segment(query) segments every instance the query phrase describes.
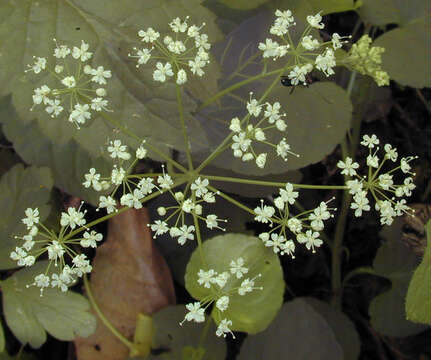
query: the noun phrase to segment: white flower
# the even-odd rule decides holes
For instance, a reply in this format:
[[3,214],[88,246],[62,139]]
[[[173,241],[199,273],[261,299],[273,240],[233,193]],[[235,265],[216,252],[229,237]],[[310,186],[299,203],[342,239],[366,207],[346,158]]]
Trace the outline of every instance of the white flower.
[[284,237],[284,236],[274,233],[272,233],[270,239],[269,239],[264,243],[266,247],[273,247],[274,254],[279,252],[282,245],[286,240]]
[[121,185],[124,179],[125,175],[126,174],[124,169],[122,167],[118,168],[114,164],[114,166],[111,173],[111,180],[112,184],[117,185]]
[[61,217],[60,222],[61,226],[69,226],[72,230],[77,226],[83,226],[86,222],[85,217],[84,219],[85,213],[86,212],[82,212],[72,207],[68,207],[67,213],[63,212],[61,213]]
[[351,176],[356,175],[356,170],[354,170],[359,168],[359,164],[355,162],[353,162],[352,158],[348,157],[347,156],[345,162],[341,161],[341,160],[337,163],[337,167],[344,170],[341,171],[341,174]]
[[145,42],[151,43],[155,41],[159,38],[160,34],[153,29],[154,28],[149,27],[146,31],[140,30],[138,33],[139,36],[142,37],[142,41]]
[[223,312],[228,308],[229,302],[229,297],[227,296],[222,296],[216,301],[216,305],[217,309]]
[[365,191],[358,191],[353,197],[354,202],[352,202],[350,207],[355,210],[355,215],[356,217],[360,217],[362,215],[362,211],[368,211],[370,210],[369,201],[367,197],[367,192]]
[[242,296],[243,296],[247,293],[252,291],[254,286],[254,281],[248,278],[244,280],[243,280],[239,288],[238,289],[238,294]]
[[350,180],[346,182],[346,184],[349,189],[349,193],[353,195],[354,195],[363,189],[363,183],[356,179],[354,180]]
[[[61,58],[63,59],[71,53],[71,52],[70,48],[64,45],[60,45],[60,46],[56,43],[56,49],[55,47],[54,52],[53,56],[59,59]],[[54,39],[55,43],[56,41],[56,39]]]
[[169,229],[168,225],[165,221],[157,220],[156,219],[155,224],[150,225],[153,232],[155,231],[155,237],[159,235],[161,235],[169,231]]
[[367,157],[367,162],[366,160],[367,166],[369,166],[374,168],[378,168],[379,164],[379,160],[378,156],[369,154]]
[[187,74],[184,69],[180,69],[177,74],[177,78],[176,82],[178,85],[182,85],[182,84],[186,83],[187,79]]
[[319,41],[317,39],[313,39],[311,35],[307,35],[302,38],[301,45],[306,49],[311,51],[317,49],[320,45]]
[[92,271],[92,267],[90,264],[89,260],[87,259],[85,254],[81,254],[76,256],[72,259],[72,263],[76,266],[73,269],[74,273],[78,276],[80,277],[84,274],[86,273],[90,273]]
[[267,154],[266,153],[262,153],[258,155],[256,159],[256,164],[259,168],[263,169],[266,163]]
[[231,324],[232,326],[232,321],[227,319],[223,319],[218,326],[216,331],[216,335],[220,337],[221,336],[226,337],[227,332],[228,333],[231,333],[233,338],[235,338],[235,337],[230,329]]
[[173,183],[171,176],[168,174],[163,174],[163,176],[158,176],[157,180],[159,184],[162,189],[169,189],[172,187]]
[[68,88],[74,88],[76,85],[76,81],[74,77],[75,76],[67,76],[61,80],[61,83],[64,85]]
[[206,221],[205,219],[207,228],[211,229],[215,228],[218,228],[218,220],[219,220],[216,215],[212,214],[208,215],[207,214]]
[[107,149],[110,154],[111,159],[112,158],[117,158],[121,159],[126,160],[130,159],[131,155],[127,152],[127,146],[122,144],[120,140],[113,140],[115,141],[110,141],[110,145]]
[[39,88],[36,88],[34,91],[34,95],[32,96],[34,105],[35,104],[40,104],[43,102],[45,105],[49,103],[50,102],[50,98],[49,100],[48,96],[50,94],[51,90],[47,85],[43,85]]
[[112,212],[116,211],[116,201],[110,196],[106,197],[104,196],[100,196],[99,201],[99,208],[106,208],[108,214],[112,213]]
[[108,111],[107,107],[108,103],[108,101],[107,100],[100,97],[95,97],[97,98],[93,98],[91,102],[91,109],[96,110],[94,111],[99,111],[103,110]]
[[381,174],[378,179],[380,187],[385,190],[389,190],[392,187],[393,183],[393,176],[388,174]]
[[25,211],[25,213],[26,217],[22,219],[22,221],[27,227],[27,229],[31,229],[35,223],[36,224],[39,223],[39,212],[38,208],[33,209],[31,208],[27,208]]
[[191,226],[183,225],[177,230],[179,230],[178,235],[179,235],[178,242],[180,245],[184,245],[185,244],[187,240],[194,240],[194,236],[193,232],[195,231],[195,228],[192,224]]
[[201,56],[196,56],[194,60],[189,60],[188,64],[192,73],[198,75],[198,76],[202,76],[204,73],[205,72],[201,69],[206,65],[206,61],[203,60],[199,57]]
[[228,278],[229,280],[230,275],[228,272],[224,272],[219,274],[214,278],[214,283],[215,283],[221,288],[222,288],[226,285]]
[[61,105],[61,104],[60,100],[56,99],[54,100],[49,100],[47,101],[48,105],[45,109],[47,113],[51,115],[52,118],[59,116],[61,112],[62,112],[64,108]]
[[263,200],[261,200],[261,207],[257,207],[253,210],[256,214],[256,215],[254,219],[255,220],[259,222],[266,223],[271,222],[270,218],[274,215],[275,211],[275,209],[271,206],[263,205]]
[[311,15],[307,16],[307,21],[311,27],[318,29],[323,29],[325,24],[321,23],[322,18],[320,14],[319,13],[313,16]]
[[92,57],[92,53],[87,51],[89,49],[89,45],[82,40],[81,42],[81,46],[80,48],[76,47],[74,47],[72,53],[72,57],[76,59],[80,59],[83,63]]
[[55,262],[59,259],[64,255],[65,251],[63,247],[58,241],[54,240],[50,245],[48,245],[46,249],[47,249],[48,255],[49,260],[54,260]]
[[235,275],[237,279],[238,279],[242,278],[244,274],[248,273],[249,269],[247,267],[243,267],[245,263],[243,258],[241,257],[239,257],[236,261],[234,260],[231,261],[230,266],[230,270],[231,274]]
[[10,253],[10,258],[15,261],[17,261],[17,265],[20,266],[24,266],[25,262],[25,258],[28,256],[27,252],[23,249],[19,247],[16,247],[15,250]]
[[334,53],[332,49],[331,48],[327,48],[323,56],[319,54],[316,58],[315,61],[315,65],[318,70],[320,70],[327,76],[333,75],[335,73],[333,69],[336,65],[336,61]]
[[40,295],[41,297],[43,293],[43,289],[49,287],[50,283],[50,278],[47,276],[43,274],[38,274],[40,275],[35,276],[34,281],[32,285],[34,285],[40,288]]
[[71,122],[75,122],[78,124],[84,124],[87,120],[91,118],[91,113],[87,110],[89,110],[89,104],[84,104],[82,105],[78,103],[74,105],[74,109],[69,116],[69,121]]
[[199,285],[203,285],[205,288],[209,288],[211,287],[211,283],[213,283],[215,282],[215,278],[217,274],[213,269],[211,269],[207,271],[200,269],[197,275],[198,275],[198,280]]
[[251,91],[250,96],[250,100],[251,101],[247,102],[247,109],[250,115],[252,115],[256,117],[258,117],[261,111],[262,105],[259,105],[259,103],[256,99],[252,99],[252,97],[251,97],[253,93]]
[[101,85],[103,85],[107,84],[106,80],[107,78],[111,78],[112,75],[110,70],[105,70],[103,66],[98,66],[98,68],[96,69],[92,69],[90,73],[90,74],[94,76],[91,79],[91,81],[95,82]]
[[28,67],[31,68],[27,71],[32,71],[36,74],[40,73],[40,72],[46,68],[46,58],[37,57],[33,57],[35,58],[35,61],[33,65],[28,65]]
[[97,231],[91,230],[90,234],[87,230],[83,235],[83,239],[80,241],[80,245],[85,248],[89,247],[96,248],[97,246],[97,242],[99,242],[103,239],[103,235],[100,233],[95,232]]
[[230,130],[234,132],[240,133],[241,131],[241,124],[239,118],[235,117],[236,118],[232,118],[231,123],[229,127]]
[[341,38],[339,34],[337,33],[333,33],[332,35],[331,42],[332,40],[333,49],[336,50],[342,47]]
[[145,48],[141,49],[134,48],[135,52],[136,50],[136,55],[128,54],[129,57],[133,57],[138,59],[138,64],[135,66],[137,67],[148,62],[151,57],[151,48],[150,50]]
[[209,183],[208,179],[203,179],[202,181],[200,177],[198,177],[191,186],[191,189],[193,192],[194,190],[197,197],[201,197],[208,192],[207,185],[208,187]]
[[385,144],[384,149],[386,153],[385,158],[392,160],[394,163],[397,159],[398,155],[397,150],[396,148],[392,148],[392,145],[388,144]]
[[153,74],[153,80],[161,82],[165,82],[167,76],[171,77],[174,75],[171,64],[168,62],[164,65],[160,62],[159,61],[156,65],[156,69]]
[[138,189],[134,189],[133,193],[123,194],[120,200],[121,205],[130,207],[134,207],[135,209],[139,209],[143,207],[141,201],[140,201],[144,196],[140,190]]
[[182,33],[186,31],[187,29],[187,21],[186,23],[188,16],[184,22],[181,22],[181,19],[177,17],[178,18],[173,19],[169,25],[171,28],[175,33],[182,32]]
[[89,173],[84,175],[86,180],[87,181],[83,182],[84,187],[88,188],[93,185],[93,189],[96,191],[100,191],[102,188],[102,187],[99,181],[100,177],[100,174],[96,173],[96,172],[95,168],[90,168]]
[[259,50],[263,51],[263,57],[265,58],[269,57],[273,57],[277,55],[277,50],[279,46],[279,44],[275,41],[269,38],[268,37],[265,42],[266,43],[259,43],[259,47],[258,45]]
[[266,108],[264,112],[264,116],[267,118],[269,123],[272,124],[281,118],[279,113],[281,106],[279,102],[276,102],[272,105],[269,103],[266,104]]
[[142,178],[138,184],[138,186],[144,195],[151,194],[153,190],[156,187],[153,183],[153,179],[148,177],[149,178]]
[[186,309],[189,311],[185,316],[185,317],[184,321],[194,321],[198,323],[200,322],[204,322],[205,320],[204,310],[205,309],[201,308],[200,302],[196,302],[194,303],[190,303],[186,305]]
[[291,205],[293,205],[298,197],[299,195],[299,193],[295,191],[294,190],[293,185],[290,183],[286,183],[285,189],[279,189],[279,191],[280,195],[284,202],[288,202]]
[[379,140],[374,133],[371,137],[369,135],[365,135],[363,136],[363,140],[361,141],[361,145],[365,146],[371,149],[375,147],[375,145],[377,145],[379,144]]
[[298,234],[301,232],[302,228],[302,223],[299,219],[295,218],[290,218],[288,221],[288,226],[289,230],[296,234]]
[[307,230],[305,234],[299,234],[297,237],[298,242],[301,243],[305,243],[306,247],[308,250],[312,249],[312,252],[315,253],[315,247],[320,247],[323,243],[324,242],[317,237],[319,237],[319,233],[312,230]]

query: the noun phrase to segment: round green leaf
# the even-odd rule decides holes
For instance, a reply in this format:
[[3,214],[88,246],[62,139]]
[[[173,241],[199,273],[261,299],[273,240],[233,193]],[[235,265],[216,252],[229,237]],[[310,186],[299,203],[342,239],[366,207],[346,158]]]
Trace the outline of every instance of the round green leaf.
[[205,324],[185,323],[181,326],[179,324],[184,318],[186,311],[185,307],[181,305],[166,307],[153,316],[153,321],[155,330],[153,340],[152,349],[162,349],[161,356],[150,356],[149,359],[153,360],[158,359],[183,360],[183,352],[193,350],[197,352],[199,348],[205,352],[201,360],[221,360],[225,359],[226,353],[226,345],[224,340],[215,335],[215,328],[214,323],[210,325],[204,342],[200,344],[200,340]]
[[406,309],[407,319],[418,323],[431,324],[431,287],[426,285],[431,283],[431,221],[428,221],[425,227],[427,236],[427,244],[422,262],[415,271],[409,285],[406,300]]
[[400,220],[396,219],[392,225],[384,227],[381,234],[387,241],[380,247],[374,260],[373,264],[376,274],[388,278],[392,283],[392,288],[389,290],[375,297],[370,304],[369,312],[373,328],[385,335],[396,337],[402,337],[416,334],[424,330],[427,327],[406,320],[405,301],[408,285],[412,276],[412,272],[417,266],[418,260],[411,250],[410,252],[401,240],[401,232],[402,224]]
[[[256,277],[255,282],[256,287],[263,287],[262,291],[257,289],[241,297],[236,291],[230,295],[229,307],[222,313],[215,307],[212,314],[217,323],[222,319],[226,318],[232,321],[232,330],[243,331],[254,334],[263,330],[268,326],[276,315],[282,303],[284,288],[283,275],[279,259],[276,254],[264,246],[261,240],[255,237],[232,233],[215,237],[206,241],[202,246],[202,254],[205,259],[206,265],[203,264],[199,247],[195,250],[186,269],[185,282],[186,288],[193,297],[199,300],[214,294],[212,289],[207,289],[197,283],[199,269],[207,270],[212,269],[219,273],[229,271],[230,262],[242,257],[249,270],[246,277],[251,279]],[[231,276],[222,291],[227,291],[240,286],[245,277],[239,279],[235,276]]]
[[431,57],[431,21],[429,15],[427,18],[418,20],[396,29],[389,31],[378,38],[373,45],[384,47],[385,51],[382,56],[382,66],[392,79],[403,85],[419,88],[431,86],[431,68],[428,61]]
[[36,275],[44,272],[48,263],[42,260],[30,268],[26,268],[15,273],[2,283],[3,303],[3,310],[7,324],[16,337],[24,344],[28,343],[34,348],[40,347],[46,340],[46,331],[56,338],[65,341],[71,341],[77,336],[86,337],[92,334],[96,327],[96,318],[88,312],[90,306],[87,300],[81,295],[71,291],[63,292],[57,289],[46,288],[40,297],[40,289],[34,286],[26,287],[33,282]]
[[10,253],[20,242],[13,237],[25,235],[27,231],[21,220],[25,215],[25,211],[28,207],[33,208],[38,207],[41,214],[41,222],[48,216],[50,207],[48,204],[53,181],[50,169],[46,168],[30,167],[25,169],[22,164],[17,164],[0,178],[0,207],[2,210],[2,215],[0,219],[0,269],[8,269],[17,267],[16,261],[10,260]]
[[284,359],[295,360],[344,360],[343,351],[334,334],[331,328],[322,316],[305,300],[300,297],[290,302],[285,303],[273,323],[263,332],[257,335],[247,337],[242,346],[238,360]]

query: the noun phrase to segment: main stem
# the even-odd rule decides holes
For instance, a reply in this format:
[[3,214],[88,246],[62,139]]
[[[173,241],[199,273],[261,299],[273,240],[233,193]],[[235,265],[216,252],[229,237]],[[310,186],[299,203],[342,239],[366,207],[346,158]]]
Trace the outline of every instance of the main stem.
[[191,147],[186,128],[184,118],[184,113],[182,101],[181,89],[180,85],[176,84],[176,91],[178,107],[181,125],[184,141],[189,170],[191,171],[193,170],[193,166],[191,154]]

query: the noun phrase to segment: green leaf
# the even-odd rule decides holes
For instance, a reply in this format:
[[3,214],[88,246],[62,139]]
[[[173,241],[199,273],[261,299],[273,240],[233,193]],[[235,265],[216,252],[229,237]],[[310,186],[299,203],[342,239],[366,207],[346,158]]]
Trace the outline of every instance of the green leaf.
[[5,350],[5,338],[4,333],[3,326],[0,322],[0,353],[3,353]]
[[401,240],[402,222],[397,218],[392,225],[384,227],[380,235],[387,240],[379,249],[373,263],[376,274],[388,278],[392,283],[391,289],[375,297],[370,305],[369,311],[372,327],[382,334],[395,337],[400,337],[413,335],[423,331],[426,327],[406,320],[405,305],[405,301],[408,285],[411,279],[413,270],[417,267],[418,259],[404,244]]
[[382,67],[390,76],[394,80],[403,85],[419,88],[431,86],[431,68],[428,61],[431,57],[431,22],[430,17],[431,13],[425,18],[421,18],[386,33],[379,37],[372,45],[386,48],[382,56]]
[[429,1],[417,0],[411,0],[407,1],[403,0],[362,0],[363,5],[358,11],[363,21],[379,26],[392,23],[402,25],[406,25],[407,23],[428,18],[431,12],[431,4]]
[[46,340],[46,331],[59,340],[70,341],[77,336],[86,337],[92,334],[96,327],[96,318],[88,312],[90,306],[87,300],[81,295],[70,291],[62,292],[57,289],[46,288],[40,297],[40,289],[34,286],[26,287],[33,282],[35,276],[45,271],[48,262],[44,261],[37,263],[30,268],[26,268],[15,273],[2,283],[3,301],[3,310],[8,326],[22,344],[28,343],[34,348],[40,347]]
[[407,319],[416,323],[431,324],[431,290],[429,284],[431,284],[431,221],[428,221],[425,227],[427,238],[427,244],[422,261],[414,273],[409,285],[406,298],[406,309]]
[[[284,288],[283,274],[278,256],[272,251],[264,246],[261,240],[255,237],[232,233],[215,237],[204,242],[202,246],[202,254],[205,259],[207,266],[202,263],[200,250],[196,249],[191,258],[186,270],[185,281],[186,289],[196,299],[201,300],[210,295],[214,295],[213,290],[205,288],[197,283],[199,269],[214,269],[218,274],[229,270],[229,265],[231,261],[242,257],[249,270],[246,277],[251,279],[255,278],[255,287],[263,286],[263,290],[256,289],[242,297],[235,291],[229,295],[230,300],[228,309],[221,313],[218,309],[214,308],[212,315],[218,324],[224,317],[232,321],[232,330],[243,331],[253,334],[262,331],[269,325],[276,315],[282,304]],[[244,278],[240,279],[231,276],[222,291],[227,291],[240,286]]]
[[36,165],[49,167],[52,171],[54,181],[56,186],[70,194],[77,196],[94,205],[98,203],[99,194],[93,190],[84,188],[82,184],[85,175],[92,166],[103,174],[108,174],[113,163],[103,158],[92,156],[74,140],[62,145],[55,144],[41,132],[39,125],[35,122],[28,125],[22,122],[11,105],[8,97],[4,97],[0,102],[0,121],[3,125],[3,130],[6,136],[13,144],[15,150],[25,162]]
[[236,1],[228,0],[219,0],[219,2],[231,8],[241,10],[249,10],[254,9],[269,1],[270,0],[234,0]]
[[343,360],[343,350],[337,340],[331,328],[324,318],[303,298],[296,298],[295,300],[285,303],[280,312],[272,324],[263,333],[253,336],[248,336],[243,344],[238,360],[284,359],[295,360],[323,360],[327,359],[336,360]]
[[325,15],[333,13],[349,11],[355,10],[359,8],[363,2],[359,1],[354,2],[354,0],[307,0],[311,5],[315,13],[321,12],[321,15]]
[[[189,22],[206,23],[205,30],[211,42],[220,41],[221,35],[215,22],[215,16],[200,4],[201,0],[152,0],[143,2],[131,0],[116,2],[74,0],[42,0],[35,3],[30,0],[16,1],[6,0],[6,4],[13,7],[13,11],[0,25],[0,52],[4,54],[0,59],[0,67],[7,70],[0,74],[1,94],[12,93],[14,104],[25,125],[29,125],[35,121],[34,116],[29,110],[32,100],[31,96],[34,88],[46,82],[45,78],[23,74],[27,64],[32,62],[32,56],[41,56],[50,57],[54,47],[53,36],[66,45],[79,44],[82,38],[89,43],[94,53],[92,65],[101,65],[113,70],[113,77],[109,83],[108,90],[111,108],[115,110],[114,116],[126,127],[141,137],[145,137],[159,145],[180,149],[184,148],[178,117],[174,84],[155,84],[151,75],[154,68],[154,64],[136,69],[135,64],[127,55],[139,42],[137,31],[143,27],[152,26],[163,33],[167,29],[170,18],[190,16]],[[40,117],[37,121],[43,134],[55,143],[64,144],[75,137],[79,143],[85,142],[93,156],[99,155],[99,141],[105,142],[107,134],[112,136],[112,126],[106,126],[100,119],[89,126],[83,139],[83,131],[78,131],[65,119],[52,119],[41,110]],[[196,101],[216,91],[218,78],[220,74],[216,63],[212,62],[204,79],[191,79],[185,87],[184,98],[185,115],[190,131],[189,135],[193,145],[197,149],[207,146],[205,137],[200,126],[189,113],[196,107]],[[92,126],[99,121],[105,128],[101,133],[95,132],[99,125]],[[137,146],[129,139],[129,145]]]
[[25,211],[28,207],[33,208],[38,207],[41,214],[41,222],[48,216],[50,207],[48,203],[53,182],[50,169],[46,168],[30,167],[25,169],[22,164],[18,164],[1,177],[0,182],[0,207],[2,210],[2,215],[0,218],[0,269],[8,269],[17,267],[16,262],[10,259],[10,253],[18,245],[18,241],[13,237],[25,235],[27,232],[25,227],[21,220],[25,215]]
[[[226,345],[224,339],[215,336],[215,327],[213,323],[209,326],[207,334],[203,343],[199,343],[201,338],[205,324],[185,323],[181,326],[178,325],[184,318],[186,311],[185,307],[181,305],[167,307],[156,313],[153,317],[155,331],[152,348],[155,349],[164,349],[160,356],[149,356],[149,360],[163,359],[176,360],[183,360],[183,354],[192,352],[195,355],[204,353],[202,358],[198,357],[197,359],[208,360],[221,360],[225,359],[226,353]],[[188,357],[187,359],[195,359],[195,358]]]
[[320,314],[324,318],[336,337],[337,341],[343,350],[343,360],[355,360],[359,358],[361,343],[357,332],[353,323],[345,314],[326,303],[315,298],[307,297],[308,298],[303,298],[307,304],[312,306],[314,310]]

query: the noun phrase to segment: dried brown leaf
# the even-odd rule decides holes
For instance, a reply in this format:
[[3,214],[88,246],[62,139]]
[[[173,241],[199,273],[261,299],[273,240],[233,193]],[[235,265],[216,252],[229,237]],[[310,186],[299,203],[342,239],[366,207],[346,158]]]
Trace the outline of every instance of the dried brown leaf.
[[[91,287],[94,297],[102,312],[106,316],[119,332],[132,341],[137,317],[139,313],[152,314],[164,307],[175,303],[175,297],[172,279],[169,269],[164,259],[155,247],[148,226],[149,220],[148,211],[144,209],[140,210],[131,209],[109,220],[107,241],[98,248],[93,264],[93,269],[91,277]],[[75,342],[78,360],[119,360],[128,359],[129,349],[116,338],[99,319],[95,334],[85,339],[78,339]]]

